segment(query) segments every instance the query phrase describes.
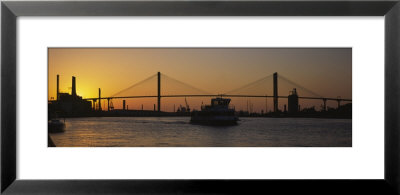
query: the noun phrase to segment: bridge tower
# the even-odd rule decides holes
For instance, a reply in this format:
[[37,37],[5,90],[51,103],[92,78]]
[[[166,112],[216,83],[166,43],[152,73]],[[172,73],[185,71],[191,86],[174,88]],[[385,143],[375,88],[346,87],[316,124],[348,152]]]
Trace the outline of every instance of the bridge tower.
[[273,75],[273,91],[274,89],[273,93],[274,97],[273,96],[274,104],[274,112],[276,113],[278,110],[278,74],[276,71]]
[[160,94],[161,90],[161,85],[160,87],[161,83],[161,77],[160,79],[161,75],[159,71],[157,74],[158,82],[158,95],[157,100],[158,112],[162,111],[160,110],[161,106],[161,92]]

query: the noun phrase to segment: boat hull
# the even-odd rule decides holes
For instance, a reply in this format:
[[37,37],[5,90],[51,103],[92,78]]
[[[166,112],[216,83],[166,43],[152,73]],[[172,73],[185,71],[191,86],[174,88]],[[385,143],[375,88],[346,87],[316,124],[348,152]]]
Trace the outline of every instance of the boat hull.
[[57,133],[64,132],[65,130],[65,124],[63,123],[53,122],[49,122],[48,125],[48,131],[51,133]]

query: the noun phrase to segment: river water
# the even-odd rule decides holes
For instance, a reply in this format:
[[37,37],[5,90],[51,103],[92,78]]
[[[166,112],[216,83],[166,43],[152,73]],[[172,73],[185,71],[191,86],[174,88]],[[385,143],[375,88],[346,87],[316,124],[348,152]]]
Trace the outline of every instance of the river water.
[[166,147],[170,146],[175,147],[285,147],[352,147],[352,123],[351,119],[325,119],[303,118],[240,118],[239,124],[235,126],[212,126],[194,125],[189,123],[190,117],[108,117],[96,118],[93,117],[89,118],[70,118],[66,119],[66,132],[50,134],[53,141],[57,147]]

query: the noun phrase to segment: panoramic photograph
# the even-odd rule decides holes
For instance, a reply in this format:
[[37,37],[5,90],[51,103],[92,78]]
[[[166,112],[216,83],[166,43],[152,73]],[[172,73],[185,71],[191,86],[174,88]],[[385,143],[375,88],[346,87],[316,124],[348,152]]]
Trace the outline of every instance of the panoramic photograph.
[[352,48],[347,48],[48,48],[48,147],[352,147]]

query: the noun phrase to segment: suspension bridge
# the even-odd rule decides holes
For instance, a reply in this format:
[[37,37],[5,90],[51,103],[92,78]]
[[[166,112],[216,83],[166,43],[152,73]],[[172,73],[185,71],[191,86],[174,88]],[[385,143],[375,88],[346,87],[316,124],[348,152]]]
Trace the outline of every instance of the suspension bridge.
[[[157,111],[161,111],[162,99],[168,98],[191,97],[219,97],[242,98],[273,98],[273,112],[279,112],[278,105],[279,99],[293,99],[293,95],[295,95],[296,101],[299,101],[296,99],[311,100],[322,100],[322,109],[327,111],[327,101],[333,101],[337,102],[337,107],[340,107],[341,102],[351,102],[351,99],[341,98],[340,96],[336,97],[325,97],[306,88],[297,83],[294,82],[281,75],[278,76],[278,73],[274,73],[238,88],[221,94],[213,94],[197,88],[158,72],[157,74],[153,75],[118,92],[111,96],[105,97],[101,97],[101,90],[99,87],[99,97],[84,98],[84,100],[92,101],[93,105],[106,99],[107,103],[107,110],[109,111],[113,109],[112,100],[117,99],[124,99],[124,110],[125,108],[125,99],[146,98],[157,98]],[[130,95],[129,92],[138,88],[145,83],[156,79],[156,94],[144,95],[146,94],[140,94]],[[288,87],[295,88],[293,92],[301,92],[308,95],[302,96],[295,94],[284,95],[279,95],[278,91],[278,78],[281,81],[285,82]],[[172,92],[164,92],[169,90],[162,90],[166,85],[162,82],[163,78],[168,79],[168,81],[184,87],[189,92],[181,92],[174,94],[174,90],[170,90]],[[267,94],[265,85],[268,84],[273,91],[271,95],[262,95]],[[102,110],[101,103],[98,103],[97,110]],[[259,85],[264,85],[265,88],[257,89]],[[256,89],[257,92],[252,92],[248,89]],[[272,79],[272,85],[269,83]],[[148,86],[141,88],[150,88]],[[154,111],[155,109],[155,103],[154,105]],[[286,110],[286,103],[285,108]]]

